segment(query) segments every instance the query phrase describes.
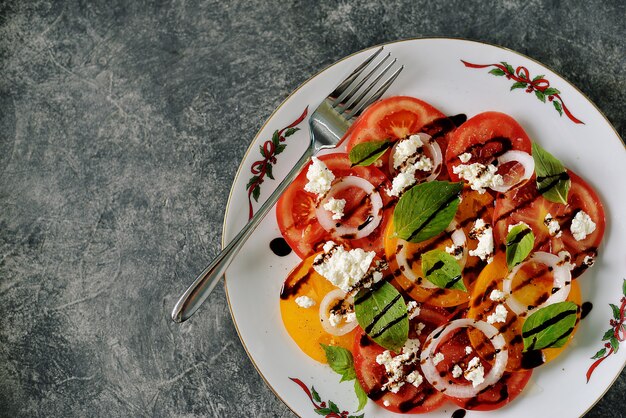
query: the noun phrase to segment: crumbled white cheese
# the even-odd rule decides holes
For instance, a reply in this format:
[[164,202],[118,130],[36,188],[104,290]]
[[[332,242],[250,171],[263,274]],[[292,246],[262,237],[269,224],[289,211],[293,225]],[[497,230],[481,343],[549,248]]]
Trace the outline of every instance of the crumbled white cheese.
[[494,289],[490,294],[489,298],[493,301],[503,301],[505,298],[506,297],[506,293],[497,289]]
[[324,245],[324,254],[318,255],[313,264],[315,271],[324,277],[334,285],[341,289],[345,292],[349,292],[367,273],[376,254],[374,251],[367,252],[362,249],[358,248],[346,251],[343,246],[338,246],[334,242],[330,241]]
[[393,166],[395,170],[415,154],[418,152],[416,151],[424,145],[419,135],[412,135],[406,139],[399,141],[396,145],[394,150],[393,159]]
[[464,247],[459,245],[454,245],[453,243],[453,245],[445,247],[445,251],[449,254],[453,256],[455,259],[460,260],[463,258],[463,253]]
[[467,380],[472,382],[473,387],[477,387],[479,385],[484,382],[484,368],[481,363],[479,357],[474,357],[468,364],[468,366],[464,374],[464,376]]
[[296,304],[300,307],[303,308],[308,308],[312,307],[317,303],[313,299],[307,296],[300,296],[295,299]]
[[333,312],[329,316],[329,322],[331,326],[336,327],[340,325],[344,320],[345,322],[346,323],[350,323],[355,321],[356,320],[356,316],[355,312],[350,312],[343,314]]
[[383,166],[383,162],[382,159],[378,158],[380,159],[378,159],[372,164],[376,167],[381,167]]
[[585,239],[588,235],[595,231],[596,225],[591,218],[587,213],[581,210],[576,215],[572,220],[570,230],[575,239],[578,241]]
[[390,402],[389,401],[385,399],[383,402],[383,405],[387,407],[391,406],[390,405]]
[[322,196],[326,194],[331,189],[332,181],[336,178],[330,169],[320,160],[316,157],[312,157],[312,163],[309,167],[306,176],[309,182],[304,186],[304,190]]
[[[418,339],[408,339],[402,349],[400,354],[394,357],[392,356],[390,351],[386,350],[376,357],[376,362],[385,367],[387,381],[382,387],[383,390],[388,390],[393,393],[397,393],[402,386],[408,381],[408,377],[404,373],[404,366],[416,363],[419,359],[418,352],[419,354],[420,343]],[[418,377],[414,375],[411,378],[417,382]]]
[[408,319],[410,320],[416,317],[420,314],[420,307],[417,302],[413,301],[409,301],[407,304]]
[[467,355],[471,354],[473,350],[471,346],[466,346],[465,348],[465,352]]
[[594,257],[587,255],[583,260],[583,264],[584,264],[589,267],[593,266],[595,262],[595,261]]
[[346,199],[336,199],[332,197],[323,205],[323,208],[333,213],[332,219],[337,220],[341,219],[344,215],[344,211],[346,203]]
[[454,366],[452,370],[452,376],[455,378],[459,378],[463,373],[463,371],[459,365],[458,364]]
[[509,232],[514,228],[521,225],[522,226],[526,226],[524,227],[530,228],[530,227],[527,223],[523,222],[518,222],[517,224],[513,224],[508,226],[508,232]]
[[437,352],[433,358],[433,364],[436,365],[440,363],[440,362],[444,360],[445,356],[440,352]]
[[453,167],[453,172],[463,179],[467,181],[472,189],[479,192],[481,194],[485,193],[486,188],[492,188],[504,185],[502,176],[497,174],[497,167],[491,164],[486,166],[479,163],[475,163],[468,165],[463,164]]
[[416,179],[414,175],[416,169],[413,165],[409,165],[405,170],[399,173],[393,178],[392,183],[392,188],[387,190],[387,195],[394,197],[398,197],[405,190],[416,182]]
[[462,163],[466,163],[471,159],[472,155],[469,153],[462,153],[464,154],[460,154],[458,157]]
[[406,376],[406,381],[416,387],[419,387],[423,381],[423,378],[421,374],[416,370],[414,370]]
[[506,318],[508,313],[508,311],[504,305],[502,304],[498,304],[495,309],[495,312],[487,317],[487,321],[489,324],[493,324],[497,322],[502,323],[506,322]]
[[494,246],[493,231],[491,225],[485,223],[483,219],[480,218],[475,221],[474,225],[469,234],[471,238],[478,239],[477,249],[469,251],[470,256],[478,256],[480,259],[490,264],[493,259]]
[[416,331],[417,335],[421,335],[422,332],[425,327],[425,324],[420,322],[420,323],[417,324],[417,328]]
[[562,235],[562,231],[560,231],[560,226],[559,222],[555,219],[553,217],[550,213],[547,213],[545,217],[543,222],[544,224],[548,229],[550,236],[554,236],[559,237]]

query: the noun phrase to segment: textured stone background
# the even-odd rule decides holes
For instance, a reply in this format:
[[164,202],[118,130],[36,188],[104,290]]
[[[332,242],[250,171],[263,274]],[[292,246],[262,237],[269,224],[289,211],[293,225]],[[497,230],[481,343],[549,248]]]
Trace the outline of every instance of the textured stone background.
[[[626,11],[624,0],[559,2],[530,0],[495,2],[437,1],[336,2],[228,1],[28,1],[0,2],[0,318],[0,416],[135,416],[293,416],[265,385],[247,358],[234,329],[221,285],[196,317],[180,327],[167,318],[176,297],[220,246],[220,232],[228,191],[239,162],[256,130],[288,93],[321,68],[350,53],[381,42],[416,36],[465,37],[503,45],[547,63],[578,86],[604,111],[623,137],[626,123],[625,31],[623,21]],[[626,372],[588,417],[622,417],[626,396]]]

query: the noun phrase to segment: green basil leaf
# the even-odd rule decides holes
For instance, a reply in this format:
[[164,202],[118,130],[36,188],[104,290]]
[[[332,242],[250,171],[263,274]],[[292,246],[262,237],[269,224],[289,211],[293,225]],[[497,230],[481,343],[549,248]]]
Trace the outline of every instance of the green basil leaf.
[[355,378],[354,386],[354,390],[358,400],[359,404],[358,405],[358,409],[354,412],[358,412],[362,410],[365,406],[368,400],[367,394],[366,393],[360,384],[359,380]]
[[536,181],[538,190],[547,200],[557,203],[567,204],[567,198],[571,183],[569,176],[561,162],[533,141],[532,146],[532,154],[535,164]]
[[517,225],[511,229],[506,238],[506,259],[509,270],[511,270],[527,258],[533,248],[535,239],[533,232],[528,225],[520,224],[522,225]]
[[449,289],[457,289],[467,291],[462,279],[461,269],[456,259],[451,255],[446,252],[439,249],[435,249],[424,253],[421,257],[421,264],[422,270],[429,281],[440,288]]
[[367,166],[372,164],[382,156],[387,149],[393,146],[393,142],[387,139],[380,141],[373,141],[356,144],[349,153],[349,159],[353,166]]
[[356,378],[353,362],[353,358],[351,352],[343,347],[320,344],[324,351],[329,365],[330,365],[331,369],[342,376],[340,382],[352,380]]
[[416,185],[403,194],[394,210],[393,217],[396,235],[405,240],[415,243],[424,241],[437,235],[447,228],[457,212],[459,201],[459,195],[463,186],[463,182],[453,183],[442,181],[433,181]]
[[355,298],[355,311],[358,323],[365,332],[377,343],[384,348],[393,351],[399,351],[403,346],[408,338],[409,324],[406,305],[400,293],[389,283],[381,281],[370,289],[363,289],[358,292]]
[[524,351],[537,350],[553,347],[562,347],[565,343],[572,332],[578,320],[578,306],[572,302],[566,301],[564,302],[556,303],[540,309],[528,317],[524,323],[522,329],[522,334],[524,345]]

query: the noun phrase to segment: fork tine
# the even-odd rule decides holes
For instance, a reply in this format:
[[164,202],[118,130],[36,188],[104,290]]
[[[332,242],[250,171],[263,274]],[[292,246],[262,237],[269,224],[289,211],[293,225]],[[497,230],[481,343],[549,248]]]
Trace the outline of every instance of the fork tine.
[[380,80],[395,63],[396,63],[397,59],[395,59],[390,63],[389,63],[375,79],[357,96],[356,95],[351,98],[339,112],[341,115],[344,111],[348,111],[361,101],[372,89]]
[[[332,97],[339,97],[346,89],[364,70],[380,53],[384,47],[382,46],[368,58],[362,63],[347,77],[341,82],[329,96]],[[335,106],[335,104],[332,105]]]
[[402,66],[394,72],[376,91],[369,99],[362,101],[355,108],[351,110],[347,116],[348,119],[359,116],[363,110],[369,106],[381,97],[391,85],[403,70],[404,66]]
[[386,60],[390,58],[391,54],[389,52],[381,61],[376,64],[372,70],[368,73],[357,83],[353,87],[352,83],[333,103],[332,106],[335,107],[351,99],[356,92],[367,82],[372,75],[376,73],[376,72]]

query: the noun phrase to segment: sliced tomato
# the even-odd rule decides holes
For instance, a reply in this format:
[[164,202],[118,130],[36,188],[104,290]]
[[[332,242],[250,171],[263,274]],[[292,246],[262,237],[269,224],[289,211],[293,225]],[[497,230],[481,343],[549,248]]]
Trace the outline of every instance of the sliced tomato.
[[[312,358],[322,363],[328,362],[320,344],[340,346],[349,349],[351,348],[356,330],[340,336],[334,336],[326,332],[320,322],[319,309],[321,302],[327,293],[336,289],[334,285],[316,272],[312,267],[313,262],[317,253],[304,260],[294,268],[285,281],[281,290],[280,305],[281,316],[286,330],[293,340],[303,352]],[[315,305],[309,308],[302,308],[294,300],[300,296],[307,296],[315,301]]]
[[[451,401],[467,410],[480,410],[484,411],[497,409],[512,401],[520,394],[530,378],[532,370],[512,373],[505,372],[497,383],[480,392],[474,398],[458,398],[447,396]],[[437,349],[445,358],[436,366],[440,376],[450,382],[461,385],[471,385],[462,375],[456,379],[451,372],[456,364],[463,370],[466,370],[468,363],[477,355],[476,351],[466,352],[466,347],[471,346],[467,328],[463,328],[453,333],[439,344]],[[490,362],[481,360],[486,375],[491,368]]]
[[[436,409],[443,404],[446,398],[425,380],[417,387],[406,382],[397,393],[380,390],[386,380],[384,367],[376,362],[376,357],[386,350],[369,338],[359,327],[359,331],[355,336],[353,352],[356,373],[361,385],[370,398],[380,406],[395,413],[425,413]],[[422,344],[429,333],[447,321],[447,311],[422,305],[419,316],[411,321],[410,338],[419,338]],[[425,326],[417,336],[417,327],[421,322]],[[414,367],[421,372],[419,364]]]
[[[436,139],[443,154],[445,151],[449,132],[456,128],[456,124],[462,123],[465,119],[463,115],[457,118],[450,118],[428,103],[413,97],[403,96],[396,96],[381,100],[369,107],[353,125],[352,131],[347,143],[348,152],[358,143],[388,139],[393,141],[404,138],[412,134],[423,132]],[[383,172],[390,174],[388,163],[390,150],[381,159],[383,163]],[[442,170],[442,178],[447,177],[444,170]]]
[[[450,178],[454,181],[458,181],[459,177],[453,171],[454,167],[462,163],[458,157],[466,152],[471,154],[470,160],[464,164],[478,163],[485,164],[491,164],[501,155],[510,150],[518,150],[531,154],[531,142],[524,130],[513,118],[505,114],[497,112],[484,112],[471,118],[452,133],[444,158]],[[504,176],[508,176],[508,173],[498,172]]]
[[[509,273],[504,254],[498,252],[490,264],[485,267],[479,276],[472,293],[467,317],[485,321],[489,315],[495,311],[495,307],[502,302],[490,300],[490,295],[493,290],[503,290],[502,283]],[[550,361],[560,355],[570,342],[577,330],[576,327],[564,346],[559,348],[551,348],[542,350],[543,362],[530,364],[532,359],[524,356],[523,351],[524,347],[521,335],[525,318],[518,316],[509,309],[505,323],[497,322],[493,324],[504,337],[507,343],[508,355],[506,370],[513,372],[520,371],[526,368],[531,368]],[[537,306],[547,300],[554,286],[553,281],[553,275],[545,265],[529,262],[522,266],[512,281],[513,296],[521,303],[527,305]],[[480,330],[470,329],[469,334],[473,348],[484,358],[489,359],[494,357],[495,353],[492,345]],[[574,280],[567,300],[581,306],[581,296],[579,284]]]
[[[562,250],[568,251],[572,257],[572,263],[576,265],[571,274],[574,278],[580,276],[588,266],[584,261],[587,256],[595,257],[604,234],[605,226],[605,216],[603,206],[593,189],[582,179],[569,169],[567,172],[571,181],[567,205],[549,201],[539,194],[534,177],[524,185],[519,188],[498,196],[493,214],[494,232],[494,238],[501,248],[505,244],[508,226],[523,222],[529,225],[535,237],[535,250],[540,250],[557,254]],[[570,230],[572,220],[580,210],[588,214],[596,225],[596,229],[584,239],[577,242]],[[562,235],[551,237],[548,229],[544,222],[545,218],[548,213],[559,222]]]
[[[332,171],[337,180],[347,176],[357,176],[370,182],[381,196],[383,203],[382,219],[377,229],[364,238],[356,239],[335,236],[332,232],[326,231],[318,221],[316,211],[318,204],[317,195],[305,191],[304,187],[308,181],[306,177],[308,165],[301,172],[283,194],[277,204],[276,214],[279,227],[284,238],[297,255],[304,258],[320,249],[327,240],[332,240],[340,244],[362,248],[367,251],[376,251],[379,255],[383,253],[382,237],[386,222],[389,217],[391,209],[389,208],[391,199],[383,190],[391,187],[387,178],[380,170],[372,166],[365,167],[357,166],[352,168],[347,154],[341,153],[323,155],[318,158]],[[345,216],[340,222],[347,225],[357,226],[366,223],[371,211],[371,202],[367,194],[361,189],[354,187],[350,187],[343,190],[340,195],[334,197],[346,199],[346,205],[344,209]]]

